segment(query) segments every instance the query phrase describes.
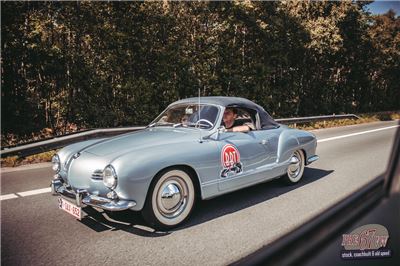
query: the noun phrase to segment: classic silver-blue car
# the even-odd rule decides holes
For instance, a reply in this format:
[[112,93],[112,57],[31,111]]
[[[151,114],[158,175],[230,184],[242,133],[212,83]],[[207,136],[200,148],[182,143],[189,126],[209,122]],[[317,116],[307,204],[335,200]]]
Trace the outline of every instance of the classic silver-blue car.
[[[312,133],[295,129],[279,124],[260,106],[249,100],[235,97],[201,97],[180,100],[171,104],[145,129],[109,138],[89,140],[70,145],[60,150],[52,159],[53,168],[56,173],[51,183],[52,193],[59,196],[59,207],[80,219],[82,215],[81,207],[86,205],[110,211],[132,210],[141,211],[144,218],[154,229],[167,229],[176,226],[188,218],[194,206],[195,201],[199,199],[208,199],[258,183],[282,177],[288,184],[298,183],[303,174],[305,166],[318,159],[316,152],[317,140]],[[232,111],[235,126],[241,130],[234,130],[232,125],[227,126],[228,110]]]

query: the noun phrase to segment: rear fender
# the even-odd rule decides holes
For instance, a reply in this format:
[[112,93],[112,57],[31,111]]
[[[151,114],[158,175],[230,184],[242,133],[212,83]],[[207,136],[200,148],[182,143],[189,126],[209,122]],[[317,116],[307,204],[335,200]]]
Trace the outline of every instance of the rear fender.
[[278,144],[277,157],[277,163],[281,163],[289,160],[294,151],[299,148],[300,145],[298,139],[295,134],[296,130],[287,130],[283,132],[282,132],[279,138]]

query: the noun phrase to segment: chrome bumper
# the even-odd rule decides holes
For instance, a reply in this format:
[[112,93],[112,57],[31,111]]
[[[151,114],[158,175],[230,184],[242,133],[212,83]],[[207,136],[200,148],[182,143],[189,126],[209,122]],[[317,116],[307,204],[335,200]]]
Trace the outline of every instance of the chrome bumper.
[[53,195],[58,195],[69,200],[74,200],[75,204],[80,208],[83,204],[111,211],[120,211],[129,209],[137,205],[135,201],[121,200],[117,198],[115,199],[111,199],[89,194],[86,190],[78,189],[76,192],[72,189],[65,186],[62,179],[56,176],[54,180],[51,181],[51,191]]
[[309,157],[307,161],[307,165],[318,160],[319,158],[319,156],[318,155],[314,155],[314,156]]

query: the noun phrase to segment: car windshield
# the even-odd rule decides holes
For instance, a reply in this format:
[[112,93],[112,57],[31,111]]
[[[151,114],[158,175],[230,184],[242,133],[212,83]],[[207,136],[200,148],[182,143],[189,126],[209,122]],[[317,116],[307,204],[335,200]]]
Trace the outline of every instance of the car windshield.
[[214,127],[218,114],[218,109],[216,106],[203,104],[181,104],[179,105],[175,105],[168,108],[162,113],[149,125],[150,127],[161,126],[172,126],[176,127],[180,126],[185,127],[195,127],[205,129],[210,129]]

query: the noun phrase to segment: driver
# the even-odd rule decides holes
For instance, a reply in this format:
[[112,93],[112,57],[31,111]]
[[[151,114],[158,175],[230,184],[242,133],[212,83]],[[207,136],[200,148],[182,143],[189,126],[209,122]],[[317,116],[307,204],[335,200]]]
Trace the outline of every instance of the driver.
[[224,112],[223,117],[223,123],[227,132],[247,132],[255,128],[254,127],[251,123],[246,123],[242,124],[240,123],[236,120],[237,116],[237,108],[227,107]]

